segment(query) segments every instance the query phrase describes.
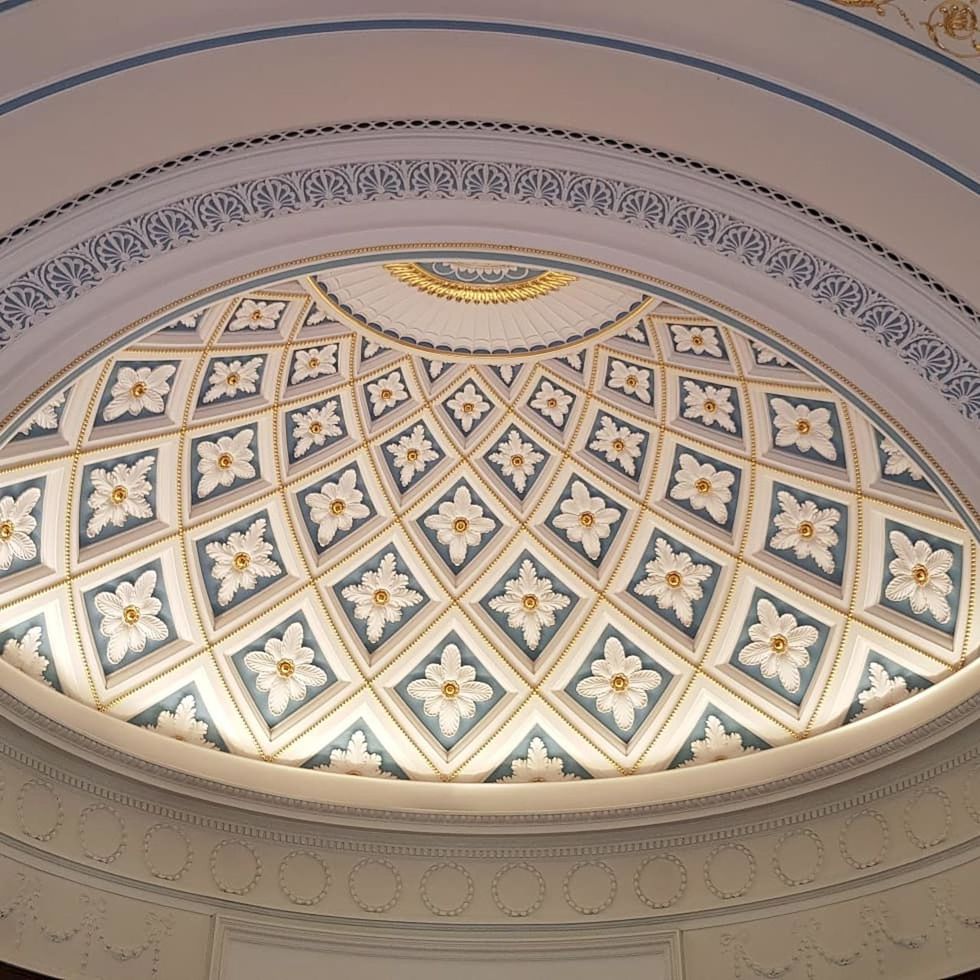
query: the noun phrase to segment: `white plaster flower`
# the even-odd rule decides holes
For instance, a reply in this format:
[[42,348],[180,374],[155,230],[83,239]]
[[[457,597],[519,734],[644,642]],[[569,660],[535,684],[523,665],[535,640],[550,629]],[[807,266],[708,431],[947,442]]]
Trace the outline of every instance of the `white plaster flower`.
[[173,712],[166,710],[160,711],[155,726],[148,726],[150,730],[182,742],[217,751],[217,746],[206,738],[208,727],[206,722],[196,717],[196,702],[193,695],[189,694],[181,699]]
[[693,602],[703,597],[702,583],[712,575],[712,567],[707,564],[695,564],[687,552],[676,552],[666,539],[658,537],[655,543],[655,559],[647,562],[645,566],[646,578],[637,583],[634,590],[638,595],[655,597],[659,609],[672,611],[686,628],[692,625],[693,618]]
[[329,764],[316,767],[318,771],[326,771],[358,776],[376,778],[395,778],[393,774],[382,769],[382,755],[369,751],[365,734],[360,730],[356,730],[351,734],[346,748],[336,748],[331,751]]
[[67,392],[61,391],[37,410],[17,431],[17,435],[28,435],[36,427],[43,430],[57,430],[59,423],[59,412],[65,401]]
[[440,729],[444,737],[451,737],[457,734],[461,719],[474,717],[477,703],[489,700],[494,695],[490,685],[476,680],[476,669],[469,665],[462,665],[460,651],[456,644],[450,643],[443,649],[439,663],[431,663],[426,666],[424,679],[417,679],[408,684],[407,691],[410,696],[424,702],[423,709],[427,716],[438,717]]
[[376,418],[389,409],[408,398],[408,393],[398,371],[392,371],[386,376],[374,382],[369,383],[367,388],[373,415]]
[[464,433],[469,433],[473,426],[485,413],[491,409],[491,405],[482,395],[473,383],[467,383],[461,390],[456,392],[445,404],[459,424]]
[[129,652],[143,652],[148,641],[161,641],[169,636],[168,626],[157,616],[162,607],[162,602],[153,595],[157,582],[157,574],[153,569],[143,572],[135,582],[121,581],[113,592],[101,592],[96,595],[94,604],[103,617],[100,626],[100,633],[108,639],[106,655],[111,664],[118,664]]
[[327,320],[327,313],[321,308],[314,304],[307,315],[305,322],[305,325],[317,325]]
[[342,435],[336,400],[331,400],[321,407],[314,407],[305,412],[294,412],[291,417],[293,424],[292,436],[296,441],[293,452],[295,458],[303,457],[313,446],[322,446],[328,438]]
[[819,508],[813,500],[807,500],[801,503],[786,491],[778,491],[777,498],[782,511],[774,516],[774,523],[778,530],[770,541],[770,546],[778,550],[792,549],[798,559],[812,558],[821,569],[828,574],[832,574],[835,568],[835,561],[830,549],[838,543],[838,535],[834,528],[840,518],[840,512],[834,508]]
[[917,481],[923,480],[925,476],[924,472],[896,442],[888,437],[884,437],[881,442],[881,449],[888,455],[884,468],[884,473],[888,475],[899,475],[907,473],[912,480]]
[[381,559],[378,569],[364,572],[360,583],[346,586],[342,591],[343,598],[354,604],[354,619],[366,621],[366,630],[369,641],[374,643],[379,642],[386,624],[400,622],[404,610],[423,601],[423,595],[408,587],[409,577],[397,571],[396,554],[389,552]]
[[282,638],[271,637],[267,640],[263,651],[250,651],[244,658],[245,667],[257,674],[255,682],[257,690],[268,694],[268,707],[271,714],[278,717],[284,712],[290,701],[301,701],[305,699],[308,688],[320,687],[326,683],[327,673],[314,664],[314,650],[303,645],[303,629],[301,623],[291,623],[284,632]]
[[528,405],[540,413],[558,428],[562,426],[573,401],[573,396],[545,379]]
[[862,708],[855,718],[866,717],[905,700],[917,692],[917,689],[908,689],[906,677],[898,676],[892,678],[882,665],[873,662],[868,665],[869,673],[870,687],[857,695]]
[[220,361],[214,362],[208,381],[209,387],[202,400],[206,405],[222,397],[232,398],[241,393],[250,394],[256,393],[259,379],[259,371],[262,365],[262,359],[257,357],[244,362],[236,359],[228,362]]
[[622,336],[639,343],[646,343],[648,338],[639,321],[631,325],[624,330]]
[[512,383],[515,374],[513,366],[509,364],[504,364],[499,367],[499,374],[504,383],[508,385]]
[[503,476],[512,481],[518,493],[524,493],[528,479],[534,474],[536,466],[545,459],[544,455],[535,449],[534,444],[523,440],[517,429],[511,429],[506,438],[498,444],[495,452],[489,456],[489,460],[500,467]]
[[716,329],[710,326],[704,327],[697,326],[689,327],[679,324],[671,324],[670,326],[673,336],[675,348],[678,353],[686,353],[690,352],[698,355],[707,354],[713,357],[721,357],[722,353]]
[[571,603],[571,598],[553,590],[551,579],[539,576],[533,563],[526,558],[521,564],[518,576],[506,582],[504,595],[493,597],[489,603],[490,608],[507,616],[508,628],[522,630],[525,646],[532,651],[537,649],[543,628],[555,626],[555,612],[566,608]]
[[284,302],[274,302],[256,301],[245,299],[236,312],[235,316],[229,327],[230,331],[265,329],[273,329],[286,306]]
[[573,353],[564,357],[564,360],[567,365],[575,371],[581,373],[583,369],[583,358],[581,353]]
[[380,345],[374,342],[364,341],[362,348],[362,357],[365,359],[369,359],[377,354],[381,349]]
[[291,380],[293,384],[332,373],[336,370],[338,348],[336,344],[330,344],[319,348],[301,349],[296,351],[293,363],[293,370]]
[[811,660],[807,649],[819,639],[817,629],[808,625],[797,625],[796,617],[790,613],[779,614],[771,601],[765,598],[758,600],[756,612],[758,621],[749,627],[750,642],[739,651],[738,660],[743,665],[760,667],[763,677],[768,678],[776,677],[788,693],[796,693],[800,687],[800,669],[808,666]]
[[569,541],[573,543],[580,543],[587,556],[594,561],[601,555],[601,540],[610,536],[611,526],[623,516],[620,510],[606,505],[606,501],[601,496],[591,496],[589,489],[582,481],[576,480],[572,485],[570,498],[563,500],[560,506],[560,512],[554,519],[554,526],[564,531]]
[[781,367],[790,366],[790,363],[784,356],[774,349],[757,341],[752,341],[752,345],[755,351],[756,359],[759,364],[767,364],[772,363]]
[[731,389],[726,387],[719,388],[711,385],[701,386],[691,380],[685,380],[682,385],[687,393],[684,399],[685,409],[683,417],[700,421],[707,426],[717,425],[726,431],[734,433],[737,429],[733,419],[734,407],[730,400]]
[[111,400],[103,411],[103,418],[107,421],[112,421],[127,413],[134,417],[146,412],[153,414],[161,414],[165,407],[165,398],[170,392],[169,378],[176,372],[174,365],[164,364],[153,368],[147,366],[136,368],[124,367],[120,369],[115,382],[110,389]]
[[954,587],[948,572],[953,563],[953,553],[947,549],[933,549],[925,540],[919,539],[913,544],[903,532],[894,530],[889,533],[889,539],[896,556],[888,565],[892,577],[886,588],[885,594],[888,599],[897,602],[908,600],[914,614],[920,615],[927,610],[938,623],[945,624],[953,617],[947,598]]
[[253,429],[245,429],[232,436],[221,436],[215,441],[203,441],[197,444],[198,461],[197,468],[200,478],[197,487],[197,493],[200,498],[208,497],[218,486],[229,487],[236,479],[251,479],[257,474],[252,462],[254,454],[250,447],[254,434]]
[[11,495],[0,497],[0,571],[7,571],[16,559],[24,561],[33,559],[38,555],[35,543],[30,536],[37,527],[37,520],[31,515],[41,496],[41,491],[37,488],[28,488],[15,497]]
[[259,578],[269,578],[281,575],[282,569],[270,556],[274,549],[273,544],[264,540],[267,522],[263,517],[254,521],[245,532],[233,531],[225,542],[208,542],[205,549],[206,553],[213,561],[211,576],[221,583],[218,594],[219,605],[227,606],[239,590],[251,591],[256,588]]
[[427,361],[430,380],[436,380],[441,374],[445,367],[445,362],[437,360]]
[[727,733],[723,723],[716,715],[709,715],[706,720],[704,738],[690,742],[692,757],[681,764],[681,767],[700,765],[729,759],[759,751],[757,747],[743,745],[741,733]]
[[662,675],[657,671],[643,668],[640,658],[634,655],[626,655],[622,642],[617,637],[609,637],[604,643],[603,658],[598,658],[591,663],[591,677],[584,678],[577,683],[576,690],[581,696],[595,699],[595,708],[601,713],[612,712],[615,723],[620,730],[628,731],[634,724],[636,710],[646,708],[648,701],[648,691],[656,689],[662,682]]
[[338,481],[324,483],[318,492],[310,493],[305,496],[305,503],[310,507],[310,518],[318,526],[317,539],[320,546],[326,546],[333,540],[338,530],[344,532],[350,530],[354,521],[369,517],[371,512],[363,502],[363,493],[356,488],[357,472],[352,468],[342,473]]
[[440,544],[448,547],[451,561],[456,566],[463,565],[468,548],[479,546],[482,536],[494,530],[495,522],[491,519],[483,516],[483,507],[473,502],[470,490],[465,486],[458,486],[451,501],[444,501],[439,505],[437,513],[427,516],[424,521],[426,527],[437,532],[437,539]]
[[731,487],[735,478],[732,472],[725,470],[717,470],[711,463],[699,463],[692,455],[684,453],[680,457],[680,467],[674,474],[675,483],[670,492],[670,496],[676,500],[686,500],[694,510],[705,510],[718,524],[724,524],[728,517],[727,505],[732,499]]
[[130,518],[145,519],[152,516],[152,509],[146,497],[153,490],[147,476],[156,459],[152,456],[145,456],[132,465],[119,462],[108,471],[101,467],[94,469],[90,477],[94,488],[88,498],[87,504],[93,512],[86,526],[86,533],[89,538],[95,538],[106,526],[122,527]]
[[589,446],[592,450],[604,453],[607,462],[618,464],[627,475],[634,476],[636,471],[635,460],[641,456],[641,446],[643,439],[643,432],[634,431],[625,425],[620,426],[610,417],[604,415],[601,419],[599,429]]
[[397,441],[386,445],[385,449],[392,457],[394,465],[398,469],[401,486],[405,487],[419,474],[423,472],[428,463],[435,461],[439,458],[439,453],[435,450],[422,425],[416,425],[409,434],[402,435]]
[[6,663],[39,681],[51,684],[43,675],[49,664],[48,659],[40,653],[42,630],[38,625],[28,629],[20,639],[10,638],[3,645],[2,658]]
[[777,430],[775,437],[775,444],[780,447],[795,446],[802,454],[813,450],[826,459],[834,461],[837,457],[837,451],[831,440],[833,435],[833,429],[829,422],[831,415],[830,410],[824,407],[812,409],[803,404],[792,405],[784,399],[776,398],[771,401],[775,411],[774,424]]
[[511,760],[511,775],[501,777],[497,782],[504,783],[534,783],[578,780],[578,775],[564,772],[564,761],[560,756],[549,757],[547,748],[540,737],[535,736],[530,741],[526,758]]
[[650,377],[650,371],[636,366],[630,366],[618,360],[612,360],[610,375],[607,383],[609,388],[620,390],[626,394],[634,396],[646,404],[651,404]]

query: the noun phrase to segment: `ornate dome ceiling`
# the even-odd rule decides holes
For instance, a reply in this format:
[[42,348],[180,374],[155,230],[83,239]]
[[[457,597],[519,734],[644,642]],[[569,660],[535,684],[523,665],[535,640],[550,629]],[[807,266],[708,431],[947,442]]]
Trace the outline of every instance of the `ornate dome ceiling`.
[[120,719],[202,747],[331,773],[488,783],[587,779],[686,767],[768,750],[889,710],[963,666],[977,642],[973,618],[976,542],[954,489],[858,394],[765,328],[675,297],[626,273],[551,257],[455,250],[345,256],[236,286],[146,322],[65,372],[0,433],[0,641],[4,666]]

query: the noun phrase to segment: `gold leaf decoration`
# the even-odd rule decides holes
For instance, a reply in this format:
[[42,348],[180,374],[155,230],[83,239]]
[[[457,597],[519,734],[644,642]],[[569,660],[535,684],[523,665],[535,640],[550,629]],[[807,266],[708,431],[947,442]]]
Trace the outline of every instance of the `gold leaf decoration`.
[[541,297],[557,290],[577,280],[573,274],[551,270],[546,271],[527,279],[516,282],[492,283],[464,283],[445,278],[425,269],[413,262],[386,263],[385,269],[397,280],[433,296],[462,303],[485,304],[495,304],[519,302]]
[[977,12],[977,0],[944,0],[931,8],[926,19],[916,24],[906,10],[892,0],[829,0],[839,6],[850,8],[871,8],[882,18],[890,11],[896,12],[913,32],[923,27],[934,45],[946,54],[959,59],[980,57],[980,19]]

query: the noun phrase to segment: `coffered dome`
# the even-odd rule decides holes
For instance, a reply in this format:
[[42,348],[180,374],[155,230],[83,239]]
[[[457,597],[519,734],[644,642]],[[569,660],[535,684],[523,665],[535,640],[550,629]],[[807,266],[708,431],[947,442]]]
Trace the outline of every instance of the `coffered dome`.
[[594,979],[599,971],[654,980],[772,976],[818,980],[951,976],[980,964],[980,631],[977,614],[980,531],[980,301],[976,116],[980,0],[704,0],[700,3],[333,0],[59,4],[0,0],[0,282],[0,971],[122,980],[342,976],[485,980]]
[[149,320],[69,369],[6,427],[0,459],[0,640],[4,660],[53,690],[45,709],[57,718],[60,692],[125,722],[210,749],[333,774],[489,783],[590,779],[689,767],[764,752],[849,724],[900,705],[961,667],[971,646],[975,540],[954,487],[859,393],[770,330],[625,272],[556,256],[431,249],[350,254],[229,287]]

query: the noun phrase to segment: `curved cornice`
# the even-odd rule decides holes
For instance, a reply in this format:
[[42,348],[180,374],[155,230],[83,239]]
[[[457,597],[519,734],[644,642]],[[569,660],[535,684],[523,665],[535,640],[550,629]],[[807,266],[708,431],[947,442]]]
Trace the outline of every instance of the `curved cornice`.
[[299,144],[328,137],[345,137],[373,133],[423,132],[478,133],[525,139],[532,138],[609,151],[640,160],[647,160],[708,179],[758,197],[761,202],[780,208],[806,221],[825,227],[929,290],[980,327],[980,312],[937,278],[848,223],[786,193],[745,176],[679,153],[599,135],[524,123],[470,119],[383,119],[353,123],[337,123],[283,132],[263,134],[214,145],[122,175],[91,188],[6,231],[0,228],[0,251],[51,224],[97,202],[105,202],[160,175],[175,173],[202,163],[265,147]]
[[828,116],[891,146],[975,194],[980,194],[980,182],[911,141],[867,119],[808,93],[722,62],[633,40],[539,25],[512,22],[419,17],[415,18],[386,18],[298,23],[212,36],[170,45],[120,59],[61,78],[18,95],[0,104],[0,117],[63,92],[137,68],[199,53],[277,39],[370,32],[435,31],[527,37],[600,48],[676,64],[750,86]]
[[[727,815],[702,809],[668,823],[612,827],[591,813],[579,827],[466,827],[435,822],[361,827],[349,820],[323,821],[308,810],[274,811],[265,800],[230,810],[202,793],[131,780],[127,774],[83,766],[51,745],[25,744],[21,733],[5,730],[0,760],[4,796],[13,803],[0,818],[0,852],[77,881],[127,888],[132,897],[180,908],[187,901],[213,912],[260,913],[281,924],[329,922],[349,928],[372,920],[392,929],[417,929],[468,914],[459,924],[478,922],[491,931],[518,917],[527,932],[539,924],[573,923],[602,912],[606,931],[614,921],[689,927],[798,911],[876,892],[960,865],[976,856],[977,778],[975,732],[963,731],[882,773],[860,775],[831,789],[813,789],[804,797]],[[429,894],[430,878],[441,871],[453,871],[450,892]],[[293,873],[293,862],[314,861],[314,881]]]
[[[968,420],[980,421],[980,373],[971,357],[925,322],[887,299],[885,295],[806,246],[753,224],[746,216],[737,216],[676,195],[660,193],[649,176],[640,182],[603,178],[593,169],[586,171],[564,167],[542,167],[470,156],[433,157],[423,152],[412,156],[323,166],[282,172],[269,163],[262,177],[206,190],[133,215],[123,220],[117,212],[115,227],[95,233],[52,255],[39,255],[42,262],[14,277],[0,292],[0,346],[7,346],[62,306],[112,277],[165,253],[242,225],[305,211],[377,201],[444,200],[497,201],[535,207],[546,206],[614,220],[707,248],[735,263],[782,282],[835,312],[844,322],[868,335],[912,368]],[[469,176],[475,166],[483,168],[475,182]],[[167,166],[152,169],[166,174]]]
[[[816,791],[861,777],[871,782],[857,802],[862,805],[917,785],[930,778],[974,761],[980,750],[972,745],[941,763],[910,778],[889,779],[886,769],[953,736],[980,718],[980,695],[969,697],[941,715],[858,754],[820,765],[803,765],[791,775],[761,781],[750,786],[699,795],[690,799],[665,800],[574,810],[550,810],[529,805],[487,812],[445,809],[438,812],[407,807],[399,809],[313,799],[239,786],[148,760],[55,721],[5,691],[0,691],[0,715],[73,756],[92,762],[161,791],[236,807],[243,815],[250,811],[345,828],[378,826],[407,832],[436,832],[447,829],[477,833],[571,833],[611,827],[623,829],[684,822],[742,810],[752,814],[736,831],[727,823],[724,829],[684,831],[683,841],[703,843],[730,838],[740,833],[776,830],[787,822],[784,817],[769,817],[759,808],[797,797],[804,809],[792,822],[804,822],[841,810],[840,805],[806,802]],[[0,754],[30,765],[32,755],[6,739],[0,745]],[[72,783],[68,769],[44,768],[46,778]],[[536,844],[548,852],[576,854],[542,838]],[[509,787],[515,797],[531,798],[526,787]],[[116,797],[116,801],[137,805],[138,796]],[[756,761],[748,756],[734,763],[743,767]],[[199,749],[180,747],[197,759]],[[452,848],[433,850],[433,854],[452,854]],[[540,795],[543,787],[532,784],[531,792]],[[248,767],[263,764],[241,758]],[[467,786],[466,790],[484,790],[484,786]],[[392,845],[392,854],[407,845]],[[98,784],[88,783],[91,792]]]

